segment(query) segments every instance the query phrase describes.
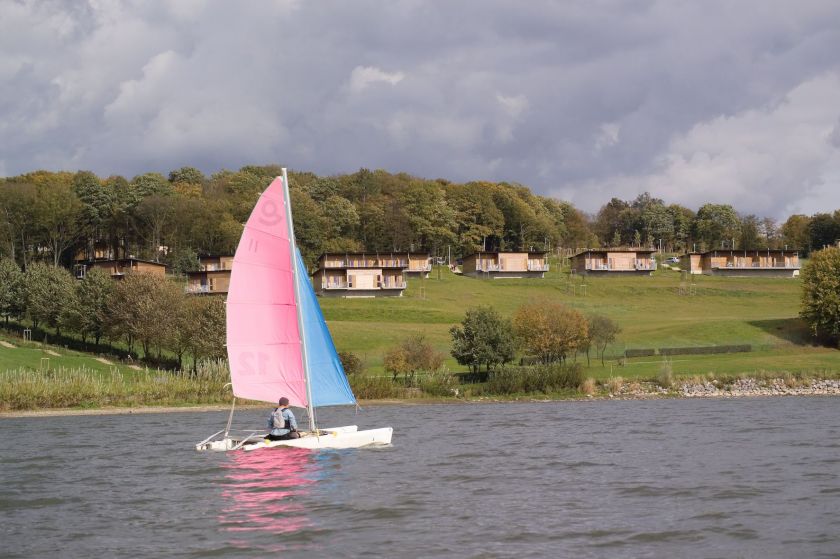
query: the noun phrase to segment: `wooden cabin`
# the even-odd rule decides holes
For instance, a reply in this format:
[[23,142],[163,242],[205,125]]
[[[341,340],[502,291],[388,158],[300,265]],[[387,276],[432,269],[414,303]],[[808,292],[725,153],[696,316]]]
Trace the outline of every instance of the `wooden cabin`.
[[496,279],[507,278],[543,278],[545,273],[550,268],[547,259],[547,253],[543,251],[521,252],[489,252],[481,251],[469,255],[463,258],[461,269],[464,275],[475,277]]
[[580,252],[571,257],[571,269],[578,274],[617,275],[651,275],[657,268],[657,263],[654,255],[655,249],[632,249],[610,248],[608,249],[587,249]]
[[432,266],[429,253],[388,252],[390,253],[368,252],[364,253],[325,253],[318,258],[318,268],[312,275],[315,292],[323,296],[362,297],[401,296],[406,287],[406,277],[410,274],[423,275],[427,278]]
[[187,272],[188,281],[185,291],[192,294],[226,295],[229,289],[231,272],[233,263],[233,256],[226,255],[224,256],[203,256],[199,258],[200,264],[199,270],[191,271]]
[[95,260],[78,263],[74,266],[74,274],[79,279],[83,279],[87,271],[96,268],[101,269],[110,274],[113,279],[121,279],[126,273],[147,273],[161,276],[165,276],[166,270],[166,266],[160,263],[132,258],[126,258],[124,259],[100,260]]
[[776,249],[743,250],[729,249],[719,249],[700,253],[696,252],[688,253],[681,260],[681,268],[692,274],[719,275],[739,277],[798,277],[801,268],[798,251],[794,250]]

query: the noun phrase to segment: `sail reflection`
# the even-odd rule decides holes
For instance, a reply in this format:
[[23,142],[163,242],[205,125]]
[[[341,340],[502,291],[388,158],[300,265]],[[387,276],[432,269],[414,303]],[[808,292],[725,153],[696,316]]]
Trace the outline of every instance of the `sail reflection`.
[[233,532],[265,532],[281,534],[298,531],[311,525],[301,500],[310,492],[310,487],[316,480],[317,467],[310,449],[289,449],[246,452],[242,451],[230,453],[222,466],[226,470],[222,493],[225,505],[220,514],[219,521],[223,530]]

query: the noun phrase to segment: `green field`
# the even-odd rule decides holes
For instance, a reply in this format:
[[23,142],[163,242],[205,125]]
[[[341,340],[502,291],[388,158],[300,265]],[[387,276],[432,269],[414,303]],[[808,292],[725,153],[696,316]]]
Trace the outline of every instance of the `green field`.
[[[544,279],[476,279],[454,275],[447,268],[435,269],[428,280],[411,279],[402,298],[355,299],[323,298],[319,300],[339,351],[353,351],[362,358],[372,374],[382,374],[382,356],[388,348],[413,333],[423,333],[441,351],[449,355],[449,327],[460,322],[467,307],[488,304],[510,317],[520,305],[532,300],[558,301],[586,313],[599,313],[613,318],[622,328],[618,341],[607,349],[607,362],[605,368],[594,358],[586,374],[598,378],[621,375],[626,378],[655,377],[662,365],[663,357],[634,358],[620,366],[619,360],[626,348],[650,348],[750,344],[754,351],[747,353],[708,355],[683,355],[670,358],[674,374],[680,375],[752,373],[758,371],[840,371],[840,350],[814,346],[806,329],[798,318],[801,284],[800,279],[738,278],[694,276],[694,295],[680,294],[681,275],[678,271],[661,269],[649,277],[574,277],[553,267]],[[446,364],[452,371],[464,370],[450,357]],[[577,359],[586,364],[585,355]]]
[[[545,279],[474,279],[453,274],[446,268],[435,268],[429,279],[410,279],[403,297],[367,299],[319,298],[320,303],[339,351],[352,351],[363,360],[370,375],[384,375],[382,363],[385,350],[416,333],[422,333],[447,357],[446,366],[452,371],[465,371],[449,355],[450,341],[449,328],[461,321],[467,307],[489,304],[508,317],[522,304],[532,300],[558,301],[587,313],[601,313],[614,319],[623,328],[617,342],[608,348],[605,367],[594,355],[585,375],[601,379],[617,376],[628,378],[655,378],[664,360],[658,356],[621,360],[625,349],[748,344],[754,349],[748,353],[673,356],[669,359],[675,375],[740,374],[775,372],[840,373],[840,350],[815,345],[798,317],[801,284],[799,279],[755,279],[694,276],[695,295],[680,295],[681,275],[676,271],[660,269],[651,277],[574,277],[553,267]],[[104,363],[94,356],[38,343],[23,343],[19,338],[0,337],[15,348],[0,347],[0,371],[38,371],[44,368],[85,369],[111,374],[117,371],[129,378],[140,368],[120,362]],[[577,358],[586,367],[585,355]]]

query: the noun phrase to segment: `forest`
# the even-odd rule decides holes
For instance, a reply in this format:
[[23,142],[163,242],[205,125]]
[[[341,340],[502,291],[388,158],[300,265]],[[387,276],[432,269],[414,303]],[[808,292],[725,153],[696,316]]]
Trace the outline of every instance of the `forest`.
[[[463,183],[362,169],[354,173],[323,177],[309,172],[290,172],[290,187],[297,238],[306,263],[311,266],[322,252],[337,251],[427,251],[435,255],[463,256],[477,250],[547,250],[610,246],[650,246],[673,252],[731,247],[744,249],[789,247],[807,253],[834,243],[840,236],[840,212],[790,216],[782,224],[768,217],[741,213],[731,205],[707,203],[696,210],[661,200],[645,193],[632,200],[611,199],[594,214],[587,214],[570,203],[535,194],[526,186],[512,183],[478,181]],[[209,176],[192,167],[177,168],[166,176],[152,171],[129,179],[121,176],[100,177],[90,171],[62,172],[39,171],[0,179],[0,257],[12,258],[24,271],[35,260],[70,268],[74,260],[92,255],[95,246],[105,246],[112,258],[132,257],[166,263],[174,274],[197,268],[199,255],[233,254],[245,221],[261,192],[280,171],[279,166],[246,166],[236,171],[223,170]]]

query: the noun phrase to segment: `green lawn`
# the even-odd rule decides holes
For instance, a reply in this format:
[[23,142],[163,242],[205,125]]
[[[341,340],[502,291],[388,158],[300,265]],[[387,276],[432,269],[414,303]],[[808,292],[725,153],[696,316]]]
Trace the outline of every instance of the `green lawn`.
[[[449,327],[460,322],[467,307],[488,304],[509,317],[525,302],[542,299],[561,302],[587,313],[601,313],[614,319],[623,328],[617,342],[608,348],[605,367],[594,354],[587,375],[602,378],[621,376],[627,378],[654,378],[664,363],[662,357],[633,358],[620,365],[619,360],[625,349],[747,344],[754,348],[750,353],[676,356],[669,359],[675,375],[752,373],[757,371],[802,372],[840,372],[840,350],[814,346],[798,315],[801,284],[799,279],[756,279],[695,276],[696,295],[679,295],[681,277],[678,271],[660,270],[651,277],[571,277],[554,266],[545,279],[521,279],[483,280],[454,275],[445,268],[435,269],[428,280],[411,279],[403,297],[368,299],[319,298],[320,303],[339,351],[352,351],[364,360],[370,374],[383,374],[382,361],[386,350],[414,333],[423,333],[447,358],[447,366],[454,371],[465,370],[449,356],[450,342]],[[41,370],[43,357],[49,359],[48,367],[82,368],[108,373],[115,368],[130,376],[136,370],[122,363],[104,364],[90,355],[35,343],[23,344],[21,339],[5,337],[15,348],[0,347],[0,370]],[[577,361],[586,363],[586,356],[579,356]],[[47,354],[47,350],[58,352],[59,356]]]
[[[60,368],[71,369],[85,368],[89,370],[104,373],[109,373],[116,370],[128,376],[132,375],[136,370],[123,363],[107,359],[111,364],[97,360],[96,356],[80,352],[64,349],[60,347],[42,344],[38,342],[24,342],[20,339],[2,335],[1,340],[16,347],[11,348],[0,345],[0,371],[39,371],[45,368],[54,369]],[[52,355],[56,352],[60,355]]]
[[[660,269],[651,277],[575,277],[554,268],[544,279],[510,279],[488,280],[463,277],[435,268],[428,280],[411,279],[402,298],[356,299],[324,298],[319,299],[339,351],[352,351],[362,357],[373,374],[382,374],[382,355],[388,348],[416,331],[425,334],[439,350],[449,355],[449,327],[460,322],[466,309],[478,305],[490,305],[510,317],[521,304],[537,299],[559,301],[586,313],[601,313],[613,319],[623,328],[618,341],[607,350],[608,361],[605,368],[594,357],[588,374],[598,377],[621,375],[629,378],[655,376],[661,366],[662,357],[637,358],[620,367],[618,361],[625,348],[650,348],[744,344],[753,345],[753,352],[736,354],[675,356],[670,360],[677,375],[713,373],[737,374],[758,371],[781,371],[840,370],[840,351],[828,348],[813,347],[807,331],[798,318],[801,284],[800,279],[693,277],[696,295],[680,295],[681,274],[677,271]],[[453,370],[463,370],[451,357],[446,364]]]

